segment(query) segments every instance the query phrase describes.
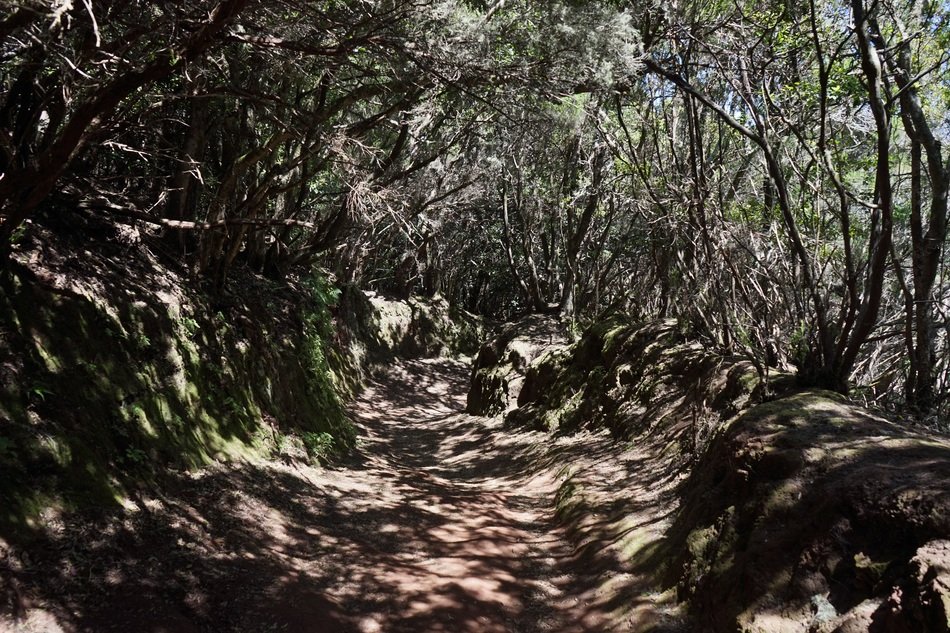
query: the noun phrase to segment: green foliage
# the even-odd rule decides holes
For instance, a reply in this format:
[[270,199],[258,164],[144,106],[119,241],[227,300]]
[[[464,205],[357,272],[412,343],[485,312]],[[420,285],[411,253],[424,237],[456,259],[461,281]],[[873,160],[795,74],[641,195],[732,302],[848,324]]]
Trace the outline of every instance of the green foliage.
[[188,317],[182,317],[178,320],[180,325],[184,330],[189,338],[193,338],[200,330],[200,325],[194,318]]
[[246,406],[241,403],[233,395],[229,395],[224,398],[223,403],[226,410],[232,415],[237,416],[246,411]]
[[32,397],[41,401],[46,402],[47,396],[54,395],[54,392],[43,384],[33,384],[29,389],[29,393]]
[[9,241],[13,244],[19,244],[23,240],[27,233],[27,224],[22,224],[15,229],[12,234]]
[[127,448],[124,453],[122,461],[126,464],[140,466],[144,465],[148,461],[148,456],[146,452],[138,448]]
[[309,375],[308,390],[317,405],[316,414],[322,416],[321,425],[329,426],[333,434],[326,432],[304,434],[304,441],[312,454],[311,445],[320,450],[318,455],[321,460],[331,453],[321,450],[328,437],[334,453],[340,453],[351,447],[355,439],[355,429],[346,417],[337,387],[339,382],[334,376],[328,358],[330,339],[335,331],[331,309],[340,300],[341,290],[333,286],[325,276],[316,272],[305,282],[311,296],[308,308],[303,317],[306,367]]
[[325,274],[315,270],[305,281],[305,285],[310,293],[310,310],[307,316],[308,326],[313,327],[324,337],[330,336],[333,330],[331,309],[337,305],[341,295],[341,290],[330,282]]
[[133,341],[135,345],[139,350],[143,352],[148,350],[152,343],[150,337],[143,332],[137,332],[134,336]]
[[328,461],[330,457],[336,453],[337,447],[337,442],[332,434],[325,432],[318,433],[310,432],[305,432],[301,436],[309,456],[313,459],[322,462]]
[[175,302],[189,305],[191,317],[176,319],[161,298],[135,286],[135,293],[111,289],[111,282],[121,289],[125,282],[97,269],[108,291],[93,297],[55,293],[18,272],[0,279],[0,331],[8,331],[13,323],[27,324],[36,337],[0,338],[0,351],[23,364],[15,390],[0,386],[0,413],[5,419],[0,442],[0,490],[7,512],[0,517],[0,528],[22,529],[36,512],[53,502],[63,505],[111,504],[146,479],[152,479],[168,467],[195,468],[217,460],[241,459],[268,454],[272,427],[285,428],[287,433],[309,433],[311,449],[319,460],[342,454],[355,444],[355,430],[345,417],[325,360],[324,345],[333,328],[328,305],[337,293],[325,283],[293,313],[265,311],[261,307],[278,288],[253,297],[254,303],[231,305],[225,310],[254,318],[243,320],[241,328],[232,328],[233,317],[211,311],[203,294],[185,286]]

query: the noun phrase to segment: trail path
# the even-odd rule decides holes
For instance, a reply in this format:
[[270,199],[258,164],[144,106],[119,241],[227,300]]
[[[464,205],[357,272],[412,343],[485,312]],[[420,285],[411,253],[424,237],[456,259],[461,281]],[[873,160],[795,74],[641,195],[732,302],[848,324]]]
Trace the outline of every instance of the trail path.
[[[443,360],[396,363],[352,405],[352,413],[363,434],[360,449],[340,467],[328,470],[269,464],[225,468],[181,478],[180,485],[155,499],[141,499],[125,520],[65,524],[52,532],[43,556],[10,564],[22,621],[12,630],[187,632],[194,631],[372,633],[380,632],[519,633],[645,630],[666,620],[656,598],[643,592],[641,580],[614,553],[624,537],[655,538],[666,514],[656,495],[665,489],[633,457],[604,459],[604,438],[584,437],[563,441],[556,458],[540,434],[497,429],[499,421],[462,415],[468,370],[460,363]],[[627,486],[641,508],[604,505],[615,516],[592,517],[570,537],[554,522],[553,501],[568,453],[576,468],[587,469],[587,487]]]
[[369,389],[352,408],[356,418],[367,433],[362,453],[366,468],[362,476],[348,481],[362,480],[362,502],[369,514],[358,547],[371,551],[376,568],[361,579],[327,588],[341,604],[359,605],[367,614],[359,624],[362,631],[555,631],[584,630],[565,621],[564,604],[581,600],[563,589],[574,580],[567,566],[572,554],[565,539],[551,523],[552,480],[542,474],[531,478],[527,454],[515,443],[507,444],[480,419],[458,413],[464,405],[464,369],[444,361],[424,361],[399,365]]

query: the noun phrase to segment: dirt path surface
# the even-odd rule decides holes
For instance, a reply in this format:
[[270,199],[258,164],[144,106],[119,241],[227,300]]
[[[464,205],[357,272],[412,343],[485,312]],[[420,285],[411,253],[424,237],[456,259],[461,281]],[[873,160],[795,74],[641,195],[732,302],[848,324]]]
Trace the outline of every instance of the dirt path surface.
[[[138,499],[124,516],[52,522],[41,543],[27,554],[0,544],[2,580],[11,617],[0,619],[0,630],[29,631],[256,632],[547,632],[679,630],[660,597],[646,592],[646,579],[617,555],[626,548],[658,542],[671,510],[672,475],[633,451],[620,454],[603,437],[579,436],[552,443],[538,433],[501,431],[499,421],[462,415],[468,368],[459,363],[443,360],[397,363],[352,405],[352,413],[363,434],[360,449],[343,466],[327,470],[290,465],[261,464],[217,469],[187,476],[160,496]],[[587,508],[568,531],[557,526],[552,505],[559,489],[569,511],[582,495]],[[625,503],[608,493],[618,487],[626,488]]]

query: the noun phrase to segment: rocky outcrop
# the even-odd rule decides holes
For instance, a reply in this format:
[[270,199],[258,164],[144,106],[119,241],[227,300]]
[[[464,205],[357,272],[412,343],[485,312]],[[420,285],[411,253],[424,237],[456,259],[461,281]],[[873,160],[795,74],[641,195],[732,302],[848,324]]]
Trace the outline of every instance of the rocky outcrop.
[[470,414],[491,416],[508,410],[517,403],[529,365],[542,353],[565,345],[567,340],[563,326],[552,316],[532,315],[512,324],[505,326],[497,337],[482,345],[474,361],[466,410]]
[[914,433],[874,416],[833,393],[808,390],[752,408],[722,428],[698,462],[684,486],[681,511],[670,532],[668,550],[673,560],[667,579],[715,631],[847,633],[851,632],[943,632],[948,630],[948,539],[950,535],[950,443],[943,439]]
[[588,328],[577,343],[567,348],[547,350],[527,368],[525,383],[518,398],[518,407],[507,415],[513,423],[533,424],[550,431],[565,433],[584,428],[607,427],[617,438],[657,432],[683,443],[686,450],[693,450],[697,443],[704,441],[714,427],[754,401],[764,389],[750,362],[737,359],[726,359],[698,343],[685,340],[671,321],[638,326],[617,319]]
[[478,349],[480,342],[488,336],[490,325],[482,318],[451,305],[442,296],[429,299],[412,297],[407,300],[395,300],[351,286],[344,286],[334,310],[337,335],[337,348],[346,358],[341,361],[353,373],[362,374],[365,370],[390,361],[395,357],[412,358],[473,355]]

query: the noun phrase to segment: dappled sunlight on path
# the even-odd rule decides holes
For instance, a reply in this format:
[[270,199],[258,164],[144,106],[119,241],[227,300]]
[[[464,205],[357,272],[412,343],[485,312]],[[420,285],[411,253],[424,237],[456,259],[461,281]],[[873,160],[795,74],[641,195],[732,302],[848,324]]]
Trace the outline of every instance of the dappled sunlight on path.
[[[442,359],[394,364],[353,403],[350,411],[361,432],[360,448],[333,470],[269,463],[222,467],[181,477],[161,495],[138,500],[125,516],[66,523],[50,530],[40,556],[6,575],[21,588],[9,599],[22,619],[18,631],[29,617],[53,620],[62,631],[180,631],[373,633],[378,632],[510,633],[664,630],[656,603],[631,566],[617,555],[630,533],[657,534],[671,506],[657,502],[661,472],[635,455],[623,458],[606,437],[587,434],[555,440],[542,433],[504,429],[500,420],[462,415],[468,368],[459,363]],[[569,476],[582,480],[597,511],[565,530],[555,520],[554,499]],[[616,486],[638,487],[646,500],[643,510],[605,494]],[[611,499],[598,506],[598,493]]]
[[[390,587],[389,599],[397,608],[371,615],[383,631],[566,631],[572,629],[552,603],[562,595],[555,581],[564,580],[563,566],[572,553],[550,524],[554,481],[527,473],[526,457],[511,450],[499,455],[498,434],[485,420],[457,413],[464,405],[466,368],[443,360],[403,363],[393,368],[368,389],[352,408],[355,419],[365,432],[363,445],[347,471],[338,474],[351,478],[360,467],[364,475],[378,480],[374,502],[394,512],[383,531],[400,536],[394,543],[399,549],[399,565],[380,567],[374,581]],[[345,595],[346,586],[335,588]]]
[[[398,515],[385,528],[400,536],[401,567],[380,569],[377,579],[389,584],[404,609],[389,613],[380,630],[565,631],[644,630],[662,625],[663,617],[615,546],[635,530],[647,530],[656,540],[674,504],[657,504],[657,496],[671,487],[657,484],[658,469],[649,464],[649,476],[635,458],[618,455],[624,452],[602,435],[585,434],[556,440],[545,434],[502,428],[501,420],[462,415],[468,368],[445,360],[402,362],[377,380],[351,408],[365,434],[363,446],[344,476],[350,477],[361,467],[366,476],[379,479],[375,501]],[[554,499],[567,471],[583,470],[588,495],[633,488],[638,477],[643,480],[644,507],[650,510],[631,516],[631,504],[618,501],[602,507],[596,498],[588,499],[598,510],[592,521],[576,520],[571,536],[555,522]]]

